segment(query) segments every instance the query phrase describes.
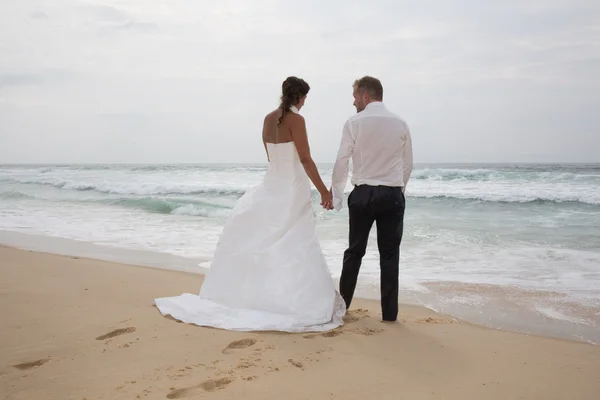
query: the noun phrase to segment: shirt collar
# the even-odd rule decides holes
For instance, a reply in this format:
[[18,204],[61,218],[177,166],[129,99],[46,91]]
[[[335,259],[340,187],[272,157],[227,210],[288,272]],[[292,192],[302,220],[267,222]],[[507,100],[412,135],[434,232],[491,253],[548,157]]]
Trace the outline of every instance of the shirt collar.
[[368,105],[364,108],[367,109],[375,107],[385,107],[385,106],[382,101],[372,101],[371,103],[367,104]]

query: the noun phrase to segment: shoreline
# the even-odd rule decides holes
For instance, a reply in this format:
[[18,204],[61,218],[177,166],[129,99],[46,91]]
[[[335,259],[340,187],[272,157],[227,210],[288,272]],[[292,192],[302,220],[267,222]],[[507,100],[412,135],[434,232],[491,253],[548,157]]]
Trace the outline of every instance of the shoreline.
[[[527,336],[535,338],[560,341],[568,343],[575,343],[593,346],[600,348],[599,344],[587,341],[573,339],[565,337],[554,336],[531,332],[523,332],[500,328],[477,323],[452,315],[443,312],[427,306],[419,304],[404,303],[400,302],[399,307],[400,311],[398,321],[404,322],[400,315],[402,311],[411,314],[415,313],[425,315],[423,323],[427,323],[426,319],[431,319],[430,323],[437,324],[447,324],[458,323],[470,326],[474,328],[488,330],[510,334]],[[189,291],[193,294],[199,291],[205,276],[205,272],[196,272],[177,269],[170,269],[149,265],[142,265],[114,261],[90,257],[31,250],[0,244],[0,252],[4,250],[11,251],[32,253],[44,257],[56,257],[66,259],[79,260],[85,263],[104,263],[120,267],[151,271],[153,270],[182,275],[185,277],[199,279],[200,284],[195,291]],[[381,313],[377,311],[381,304],[378,299],[362,296],[355,296],[350,311],[367,307],[381,317]],[[266,331],[250,331],[258,333],[269,333]],[[198,327],[205,329],[218,329],[207,327]],[[165,316],[164,318],[175,320],[169,316]],[[281,332],[280,334],[295,334]],[[185,292],[171,294],[177,295]]]
[[[435,312],[439,312],[473,324],[500,330],[578,341],[593,344],[600,345],[600,302],[584,305],[576,303],[561,293],[503,285],[496,285],[438,281],[420,283],[418,288],[403,288],[401,275],[400,304],[426,308]],[[170,254],[100,245],[87,242],[63,238],[0,230],[0,244],[17,249],[90,259],[151,268],[169,271],[180,271],[202,276],[209,270],[200,264],[210,263],[210,259],[193,259]],[[355,298],[366,300],[378,300],[379,283],[360,278]]]
[[[600,344],[600,302],[585,306],[575,303],[561,293],[502,285],[476,284],[456,282],[432,281],[419,284],[422,289],[402,288],[402,274],[399,304],[404,305],[422,307],[477,325],[505,331],[578,341],[597,345]],[[171,254],[100,245],[71,239],[0,230],[0,245],[25,250],[63,256],[70,256],[169,271],[179,271],[201,276],[209,271],[200,264],[211,262],[210,259],[192,259]],[[355,298],[366,300],[378,300],[379,283],[359,278]],[[333,278],[337,286],[337,278]]]
[[373,395],[385,399],[396,399],[400,393],[407,398],[456,400],[473,399],[503,400],[509,398],[591,400],[600,390],[597,372],[600,367],[600,347],[579,342],[502,331],[463,322],[421,307],[401,305],[399,323],[387,324],[380,322],[378,301],[357,299],[343,327],[324,334],[291,334],[275,332],[234,332],[183,324],[163,316],[151,303],[154,298],[199,290],[202,275],[22,250],[0,245],[0,317],[3,322],[0,345],[0,393],[12,400],[39,399],[136,399],[193,398],[204,395],[220,399],[358,399]]

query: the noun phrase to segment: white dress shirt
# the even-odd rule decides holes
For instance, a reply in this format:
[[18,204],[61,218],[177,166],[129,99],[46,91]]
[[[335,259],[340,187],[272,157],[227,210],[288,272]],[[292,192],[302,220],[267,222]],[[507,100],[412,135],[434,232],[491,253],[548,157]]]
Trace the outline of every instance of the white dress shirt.
[[359,185],[363,184],[375,186],[379,185],[405,188],[411,175],[413,164],[412,142],[409,129],[405,121],[388,110],[382,102],[370,102],[364,110],[350,117],[346,122],[343,129],[341,142],[332,176],[333,207],[337,210],[342,209],[343,194],[348,178],[349,161],[351,158],[353,167],[351,181],[352,185]]

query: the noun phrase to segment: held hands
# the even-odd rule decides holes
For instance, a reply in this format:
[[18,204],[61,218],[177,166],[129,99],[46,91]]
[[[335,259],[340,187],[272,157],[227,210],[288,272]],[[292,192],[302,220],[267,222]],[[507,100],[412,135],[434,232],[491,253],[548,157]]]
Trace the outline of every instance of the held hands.
[[331,189],[322,193],[321,194],[321,206],[327,210],[332,210],[333,208],[333,198],[332,194]]

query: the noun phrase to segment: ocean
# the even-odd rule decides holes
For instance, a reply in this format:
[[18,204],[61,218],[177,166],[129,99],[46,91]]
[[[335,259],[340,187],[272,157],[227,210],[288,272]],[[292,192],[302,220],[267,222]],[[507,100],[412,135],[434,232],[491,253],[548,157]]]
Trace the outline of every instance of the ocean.
[[[424,306],[470,321],[501,329],[600,343],[600,164],[548,165],[521,164],[445,165],[416,165],[408,187],[404,237],[401,247],[400,281],[402,302]],[[23,248],[201,273],[206,271],[224,223],[236,201],[248,189],[260,182],[267,165],[0,165],[0,243]],[[320,240],[333,278],[339,279],[343,252],[347,244],[348,216],[346,207],[341,212],[321,210],[318,193],[313,192],[314,208]],[[374,228],[359,279],[358,296],[378,299],[379,267]],[[318,166],[326,183],[330,181],[332,164]]]

